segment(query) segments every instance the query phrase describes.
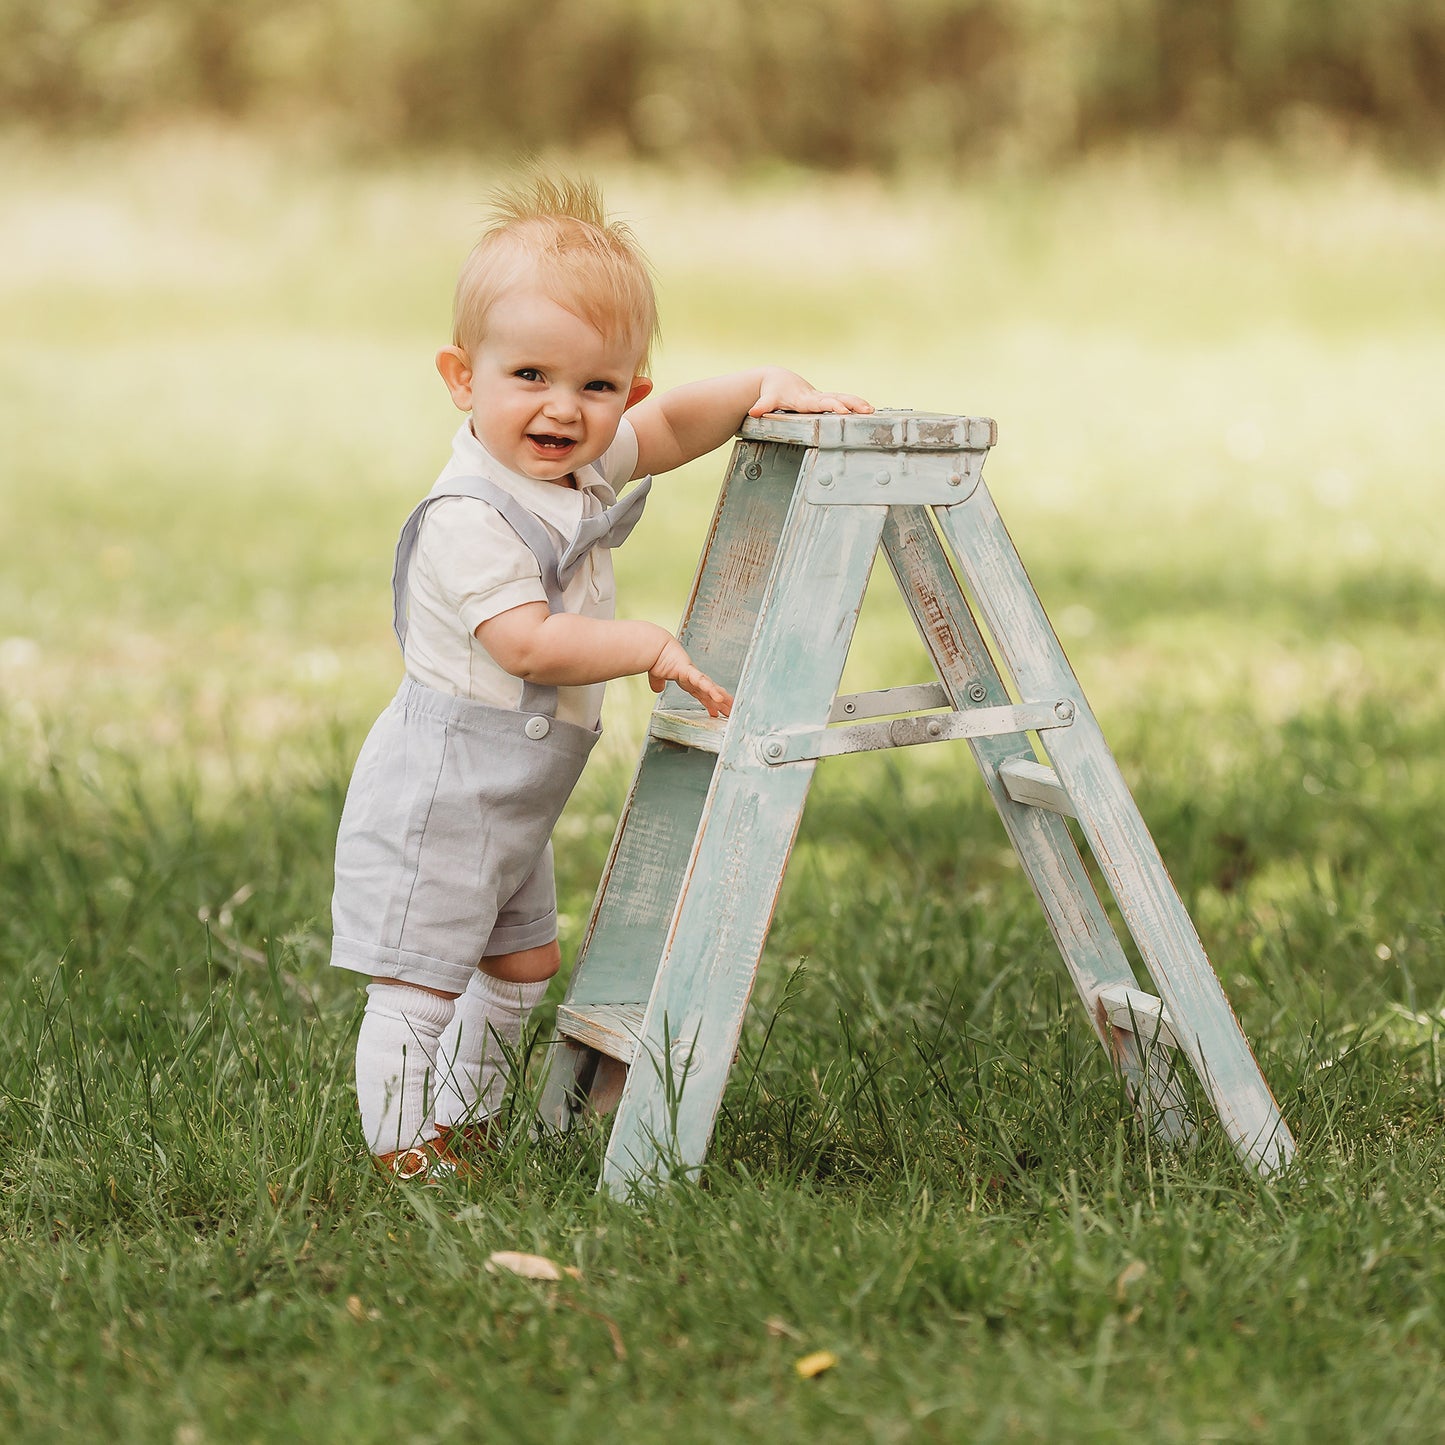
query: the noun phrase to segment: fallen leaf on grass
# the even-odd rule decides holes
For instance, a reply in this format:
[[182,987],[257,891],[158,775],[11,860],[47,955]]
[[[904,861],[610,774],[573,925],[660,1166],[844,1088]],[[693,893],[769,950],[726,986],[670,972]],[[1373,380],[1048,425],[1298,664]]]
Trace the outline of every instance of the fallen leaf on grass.
[[771,1316],[766,1320],[765,1325],[768,1335],[775,1338],[784,1337],[799,1339],[799,1332],[779,1316]]
[[565,1273],[574,1278],[580,1278],[580,1271],[570,1267],[565,1271],[554,1262],[544,1256],[514,1251],[495,1251],[487,1258],[486,1267],[490,1272],[504,1271],[524,1278],[548,1281],[559,1281]]
[[363,1323],[369,1320],[374,1321],[380,1319],[380,1311],[376,1309],[367,1309],[358,1295],[353,1294],[347,1297],[346,1306],[347,1313],[358,1323]]
[[837,1355],[830,1351],[824,1350],[814,1352],[800,1358],[795,1362],[794,1369],[801,1378],[808,1379],[813,1378],[834,1367],[839,1363]]

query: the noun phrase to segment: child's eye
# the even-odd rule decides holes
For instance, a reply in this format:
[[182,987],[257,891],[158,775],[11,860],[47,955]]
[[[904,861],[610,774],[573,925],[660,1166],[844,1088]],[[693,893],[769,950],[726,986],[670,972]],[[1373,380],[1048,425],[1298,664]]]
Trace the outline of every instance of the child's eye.
[[611,393],[616,390],[614,384],[609,381],[599,379],[590,381],[585,385],[584,390],[590,391]]
[[536,368],[524,367],[515,371],[514,374],[518,379],[529,382],[536,382],[541,380],[541,374]]

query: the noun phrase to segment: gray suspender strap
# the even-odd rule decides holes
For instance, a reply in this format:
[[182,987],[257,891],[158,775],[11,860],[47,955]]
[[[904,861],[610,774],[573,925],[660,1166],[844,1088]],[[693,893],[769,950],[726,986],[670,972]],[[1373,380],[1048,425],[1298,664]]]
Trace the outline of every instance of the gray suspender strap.
[[[404,524],[397,545],[393,573],[394,629],[404,651],[408,621],[406,611],[406,590],[411,565],[422,520],[431,504],[445,496],[469,496],[493,506],[537,559],[550,610],[561,610],[562,587],[557,580],[557,551],[544,525],[501,487],[482,477],[450,478],[427,496],[413,511]],[[524,680],[519,710],[554,717],[558,700],[555,686],[539,685]]]
[[[406,601],[407,582],[422,519],[432,503],[446,496],[468,496],[489,504],[500,514],[536,558],[550,611],[562,611],[563,589],[589,550],[599,544],[614,546],[624,541],[639,520],[652,480],[645,477],[620,500],[594,517],[583,519],[560,559],[549,529],[514,496],[483,476],[450,478],[439,484],[412,512],[401,530],[393,568],[394,630],[404,650],[407,630]],[[524,682],[520,710],[554,717],[557,701],[557,688]]]

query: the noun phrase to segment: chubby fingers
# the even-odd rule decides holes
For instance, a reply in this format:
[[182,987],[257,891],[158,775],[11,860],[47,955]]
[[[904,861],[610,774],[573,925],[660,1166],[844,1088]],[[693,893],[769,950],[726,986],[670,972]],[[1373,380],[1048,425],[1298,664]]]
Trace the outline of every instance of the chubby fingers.
[[700,702],[711,717],[731,715],[733,696],[694,666],[690,666],[677,679],[678,685]]
[[773,393],[764,393],[749,411],[750,416],[758,417],[773,411],[785,411],[799,413],[867,414],[873,412],[873,406],[863,398],[844,393],[825,393],[813,391],[808,393],[784,395]]
[[733,696],[700,671],[693,669],[692,675],[679,681],[681,686],[703,704],[709,715],[713,717],[730,715],[733,703]]

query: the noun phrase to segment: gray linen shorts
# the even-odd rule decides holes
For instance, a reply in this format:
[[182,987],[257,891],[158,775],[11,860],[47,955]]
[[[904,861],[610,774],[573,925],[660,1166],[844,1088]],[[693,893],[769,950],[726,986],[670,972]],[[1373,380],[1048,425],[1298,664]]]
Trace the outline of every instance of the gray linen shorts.
[[599,733],[548,717],[543,737],[535,737],[537,718],[440,693],[407,679],[369,733],[353,773],[337,838],[332,965],[454,993],[464,991],[481,958],[546,944],[555,938],[557,921],[550,834]]

